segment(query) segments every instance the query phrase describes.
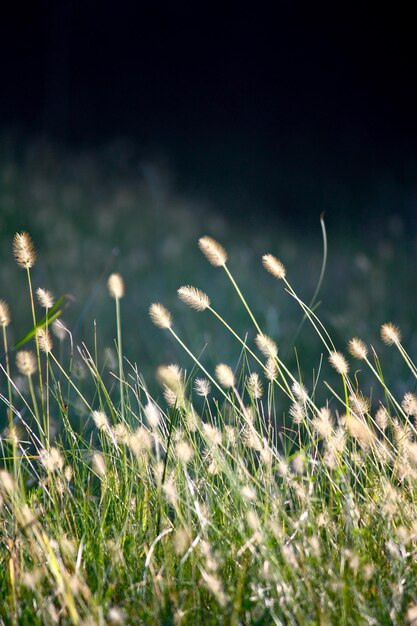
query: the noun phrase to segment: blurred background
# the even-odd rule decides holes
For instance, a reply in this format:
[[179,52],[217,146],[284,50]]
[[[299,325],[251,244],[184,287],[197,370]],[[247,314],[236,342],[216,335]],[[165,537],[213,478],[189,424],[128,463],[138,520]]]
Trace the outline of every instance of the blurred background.
[[[228,3],[190,8],[184,3],[44,0],[36,3],[15,2],[2,9],[0,24],[1,82],[0,115],[0,296],[9,302],[14,320],[11,331],[16,341],[30,326],[24,275],[11,258],[11,240],[16,230],[29,230],[40,253],[33,282],[57,294],[71,293],[75,299],[64,315],[77,340],[92,343],[96,318],[100,348],[112,347],[115,331],[113,302],[107,297],[106,280],[112,270],[123,274],[127,294],[122,304],[126,355],[146,373],[165,360],[191,365],[175,344],[151,325],[146,312],[151,301],[160,300],[174,313],[179,334],[210,364],[223,360],[235,366],[241,350],[206,315],[188,311],[176,298],[177,287],[191,283],[208,292],[214,304],[243,335],[255,333],[222,272],[209,266],[196,247],[198,238],[207,233],[220,240],[230,252],[230,266],[266,332],[274,337],[295,367],[294,335],[302,316],[295,303],[261,267],[260,255],[271,251],[286,264],[290,281],[306,302],[314,293],[322,261],[320,214],[324,211],[329,240],[329,261],[320,299],[320,314],[342,350],[350,336],[359,335],[379,346],[379,325],[389,319],[400,325],[411,352],[417,348],[415,325],[416,296],[417,148],[417,40],[407,7],[361,4],[277,2],[271,7]],[[320,344],[306,325],[296,340],[297,348],[307,354],[308,377],[320,366]],[[398,363],[390,351],[389,366],[395,374]]]

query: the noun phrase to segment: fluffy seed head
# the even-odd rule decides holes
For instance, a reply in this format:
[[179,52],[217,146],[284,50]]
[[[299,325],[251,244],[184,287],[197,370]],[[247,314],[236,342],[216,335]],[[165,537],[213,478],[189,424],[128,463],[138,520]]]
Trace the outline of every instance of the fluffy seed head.
[[278,354],[278,348],[275,342],[271,338],[266,335],[262,334],[258,334],[255,339],[256,344],[259,350],[263,353],[265,357],[269,358],[276,359]]
[[198,396],[206,397],[210,394],[211,390],[211,386],[210,381],[204,378],[196,378],[194,382],[194,387],[196,392]]
[[172,327],[172,317],[170,313],[162,304],[158,303],[152,303],[149,309],[149,313],[152,321],[158,328],[167,329]]
[[216,241],[212,238],[208,236],[205,236],[199,239],[199,245],[200,249],[206,257],[211,264],[216,267],[224,266],[226,264],[228,256],[226,250]]
[[367,356],[368,350],[366,344],[360,339],[355,337],[350,340],[348,344],[348,350],[351,355],[355,358],[359,360],[364,360]]
[[157,428],[160,422],[161,418],[161,413],[159,409],[154,402],[149,401],[145,407],[144,410],[145,415],[149,424],[152,428]]
[[363,448],[367,448],[376,441],[375,433],[371,430],[363,420],[358,418],[352,414],[350,414],[345,418],[345,422],[349,433],[352,437],[356,439]]
[[257,373],[253,372],[248,378],[247,383],[247,387],[250,393],[254,399],[258,399],[262,397],[263,392],[262,383]]
[[119,299],[123,298],[125,289],[123,280],[122,276],[118,273],[112,273],[109,277],[107,283],[108,288],[110,296],[115,299]]
[[171,364],[167,366],[163,364],[157,368],[156,375],[158,382],[172,390],[177,391],[183,391],[184,385],[184,376],[182,371],[180,367],[176,364]]
[[186,304],[192,308],[200,312],[206,310],[210,305],[210,300],[208,296],[202,291],[192,286],[182,286],[177,292],[180,299]]
[[25,269],[30,269],[34,264],[36,260],[36,251],[32,240],[30,236],[26,231],[21,233],[16,233],[13,240],[13,251],[15,259],[19,266]]
[[417,416],[417,396],[411,392],[407,392],[404,396],[402,403],[402,407],[404,411],[407,415],[411,415],[415,417]]
[[266,378],[271,381],[275,380],[278,374],[278,370],[275,359],[269,358],[268,358],[265,364],[264,369]]
[[232,369],[228,365],[224,364],[218,364],[215,369],[216,376],[218,380],[223,387],[228,388],[234,387],[235,383],[235,378]]
[[387,409],[383,406],[381,405],[379,409],[377,411],[375,415],[375,421],[377,425],[381,431],[385,431],[388,426],[389,422],[389,415]]
[[92,413],[92,417],[95,424],[98,430],[108,430],[109,428],[109,422],[107,417],[104,411],[98,410],[94,410]]
[[338,373],[344,376],[348,375],[349,368],[348,364],[345,358],[342,353],[336,351],[330,352],[329,361],[330,363]]
[[48,450],[42,450],[40,454],[40,459],[42,464],[47,471],[51,473],[55,471],[62,471],[64,466],[64,458],[59,450],[55,447],[52,447]]
[[187,464],[192,459],[193,455],[193,450],[189,444],[185,441],[181,441],[176,444],[175,450],[177,457],[182,463]]
[[46,309],[50,309],[53,307],[54,303],[54,299],[53,294],[49,291],[45,289],[41,288],[36,289],[36,293],[40,306]]
[[401,342],[401,334],[399,328],[393,324],[389,322],[382,325],[381,328],[381,337],[384,343],[389,346],[394,344],[397,345]]
[[49,332],[46,328],[41,328],[36,331],[36,336],[39,347],[43,352],[47,353],[51,352],[53,344],[52,345],[52,340],[51,336]]
[[277,259],[274,255],[270,254],[266,254],[262,256],[262,261],[264,268],[276,278],[280,280],[284,279],[286,275],[286,271],[284,266],[281,261]]
[[9,307],[7,303],[2,299],[0,301],[0,325],[4,327],[7,327],[10,323],[11,319]]
[[27,376],[31,376],[35,373],[37,369],[37,365],[36,358],[34,353],[30,351],[19,351],[16,356],[16,364],[19,371],[21,375]]

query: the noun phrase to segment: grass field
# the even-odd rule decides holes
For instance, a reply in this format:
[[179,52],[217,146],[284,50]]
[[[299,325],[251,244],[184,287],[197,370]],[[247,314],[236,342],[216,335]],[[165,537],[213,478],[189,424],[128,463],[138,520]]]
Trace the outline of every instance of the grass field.
[[[329,239],[329,251],[318,221],[317,238],[296,237],[288,229],[225,221],[210,208],[176,197],[162,179],[151,185],[134,173],[106,176],[114,163],[90,157],[58,164],[48,151],[41,166],[39,154],[1,167],[2,243],[0,322],[2,326],[0,476],[0,622],[6,625],[93,624],[318,624],[417,624],[417,445],[415,419],[417,412],[415,349],[414,243],[403,234],[398,219],[386,223],[376,241]],[[318,294],[314,297],[322,267],[326,271]]]

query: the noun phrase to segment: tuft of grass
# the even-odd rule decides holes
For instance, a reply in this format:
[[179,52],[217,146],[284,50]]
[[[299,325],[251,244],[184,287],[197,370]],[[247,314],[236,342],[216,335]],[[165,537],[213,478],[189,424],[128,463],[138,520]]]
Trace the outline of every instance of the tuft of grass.
[[[396,624],[415,623],[417,611],[417,398],[413,385],[399,396],[395,382],[388,379],[377,351],[355,335],[343,350],[318,315],[314,300],[307,306],[292,285],[282,262],[270,253],[262,257],[262,265],[271,275],[271,291],[281,289],[295,302],[322,346],[317,357],[318,369],[297,355],[296,365],[281,354],[279,342],[263,330],[264,320],[255,312],[234,275],[233,255],[212,237],[202,237],[198,245],[212,266],[222,268],[242,307],[248,326],[243,334],[236,330],[216,298],[197,287],[183,286],[178,289],[179,300],[200,313],[201,333],[208,318],[218,321],[219,331],[233,338],[236,352],[228,363],[220,355],[213,368],[184,341],[181,326],[162,303],[151,304],[150,320],[181,348],[180,363],[161,364],[156,373],[161,392],[152,395],[137,365],[122,355],[123,319],[120,303],[125,291],[121,275],[112,273],[108,281],[109,294],[116,301],[116,342],[118,358],[113,364],[101,356],[96,330],[91,347],[85,342],[74,345],[72,330],[49,322],[54,300],[45,288],[36,290],[45,319],[39,328],[31,277],[26,256],[17,259],[27,269],[33,330],[27,341],[35,341],[35,350],[17,351],[15,367],[7,337],[11,317],[8,305],[0,299],[0,321],[3,327],[4,357],[0,367],[0,400],[5,418],[0,440],[0,620],[6,624],[54,625],[153,624]],[[394,323],[381,326],[382,351],[396,351],[413,378],[417,378],[417,368]],[[58,347],[52,344],[49,326],[57,333]],[[312,382],[302,374],[314,368]]]

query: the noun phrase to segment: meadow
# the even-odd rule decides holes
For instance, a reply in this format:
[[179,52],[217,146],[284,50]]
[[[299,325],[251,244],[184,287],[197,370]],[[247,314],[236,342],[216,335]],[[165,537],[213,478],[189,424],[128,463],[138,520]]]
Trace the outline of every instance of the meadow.
[[[231,226],[211,209],[172,195],[159,179],[152,186],[136,181],[134,170],[125,180],[104,175],[110,167],[87,157],[58,166],[49,152],[49,166],[29,155],[25,165],[3,167],[0,187],[4,224],[14,234],[2,237],[0,321],[2,333],[0,372],[1,439],[0,500],[0,622],[5,625],[210,624],[317,624],[417,624],[417,500],[416,378],[412,259],[415,250],[395,218],[380,227],[383,234],[374,242],[327,237],[324,219],[318,220],[317,238],[297,238],[283,228]],[[59,219],[53,218],[57,204],[65,209]],[[138,201],[142,211],[133,219]]]

